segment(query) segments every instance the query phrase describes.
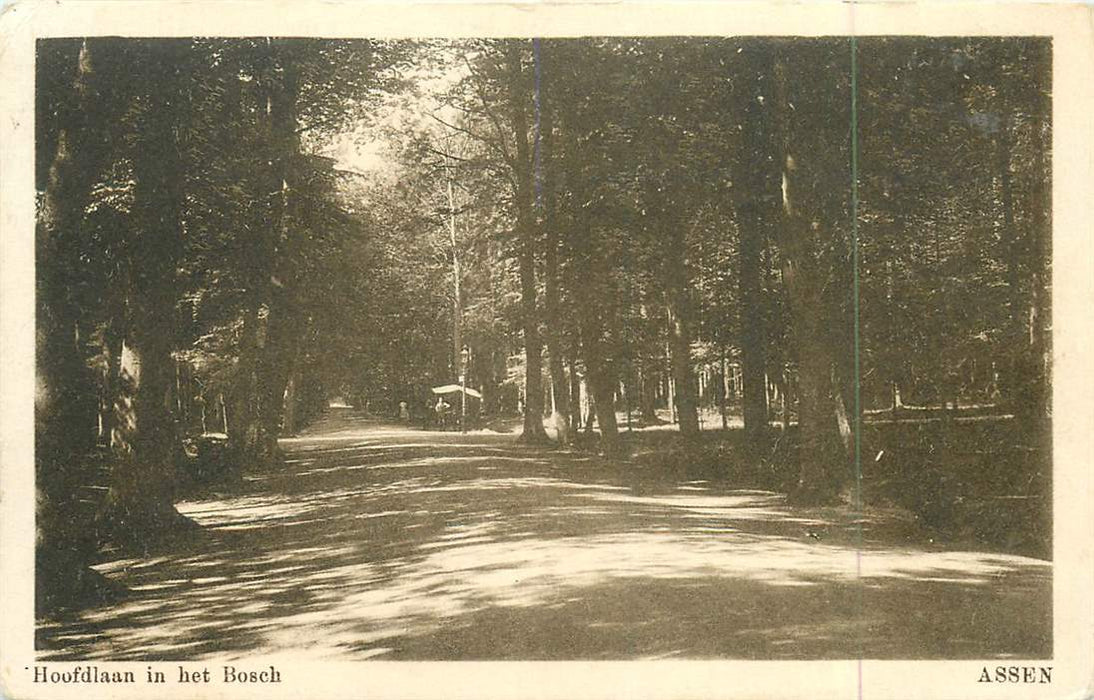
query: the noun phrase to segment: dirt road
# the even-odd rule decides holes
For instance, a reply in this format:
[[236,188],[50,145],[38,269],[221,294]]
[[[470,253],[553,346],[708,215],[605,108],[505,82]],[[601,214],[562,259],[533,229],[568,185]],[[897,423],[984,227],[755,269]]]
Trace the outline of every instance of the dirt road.
[[513,435],[432,433],[366,421],[345,410],[334,412],[302,438],[282,441],[289,462],[277,471],[249,474],[239,494],[180,503],[179,509],[204,527],[183,550],[106,562],[96,568],[130,587],[134,594],[117,603],[50,621],[39,628],[44,659],[179,660],[289,652],[319,659],[528,659],[769,658],[775,659],[1044,657],[1051,655],[1051,564],[1037,559],[938,548],[891,514],[789,509],[780,494],[657,480],[585,455],[516,445]]

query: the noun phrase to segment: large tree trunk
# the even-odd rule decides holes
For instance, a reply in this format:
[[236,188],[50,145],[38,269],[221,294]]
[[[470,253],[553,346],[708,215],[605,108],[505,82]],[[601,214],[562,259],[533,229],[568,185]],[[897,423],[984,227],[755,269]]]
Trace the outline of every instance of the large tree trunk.
[[284,410],[284,396],[294,355],[301,339],[292,290],[308,281],[297,279],[296,271],[291,268],[291,253],[286,253],[290,238],[290,204],[294,183],[293,163],[300,154],[298,114],[299,76],[295,60],[284,41],[272,41],[270,45],[275,63],[280,70],[280,79],[272,85],[270,123],[273,157],[270,176],[271,192],[278,192],[271,203],[268,230],[272,242],[270,260],[271,277],[268,283],[269,317],[267,324],[266,347],[263,356],[261,384],[265,391],[261,404],[262,418],[261,434],[263,442],[260,457],[265,464],[281,462],[282,455],[277,442],[281,432],[281,421]]
[[283,397],[288,378],[288,356],[284,346],[293,347],[291,313],[291,300],[284,287],[292,271],[282,269],[282,249],[286,243],[286,227],[292,163],[299,153],[297,118],[298,78],[292,58],[278,40],[266,39],[262,51],[264,66],[257,81],[260,101],[265,107],[262,126],[265,133],[268,166],[261,177],[263,196],[268,198],[267,204],[260,208],[255,227],[257,233],[248,284],[248,303],[244,322],[233,416],[234,429],[230,439],[235,445],[237,468],[274,463],[282,458],[277,443],[284,404]]
[[[803,54],[790,67],[782,57],[775,57],[775,116],[778,139],[776,151],[782,175],[782,212],[779,243],[783,253],[783,276],[791,318],[791,333],[799,364],[798,397],[800,471],[795,497],[800,502],[829,502],[837,500],[841,486],[852,475],[852,435],[845,394],[848,379],[840,376],[839,353],[854,352],[846,344],[839,304],[832,301],[824,283],[826,277],[842,279],[840,271],[829,270],[821,245],[833,246],[839,241],[835,223],[845,214],[844,188],[850,187],[850,174],[835,169],[844,167],[839,142],[829,143],[825,131],[812,128],[822,108],[808,104],[809,97],[791,94],[793,88],[812,81],[811,74],[824,69],[826,62],[840,62],[835,56],[844,46],[822,44]],[[788,86],[788,76],[794,75],[798,83]],[[837,255],[827,259],[845,259]]]
[[[557,432],[557,440],[561,446],[570,443],[569,428],[569,398],[568,385],[564,370],[561,334],[559,254],[559,238],[556,193],[554,188],[557,171],[555,167],[553,106],[550,94],[544,94],[550,82],[544,79],[537,82],[539,86],[539,101],[542,118],[538,131],[540,135],[541,166],[538,173],[541,177],[542,216],[545,244],[545,310],[546,334],[552,397],[552,421]],[[537,77],[543,73],[543,61],[547,52],[542,48],[537,57]]]
[[[610,456],[618,454],[621,450],[615,413],[615,391],[618,384],[618,376],[611,360],[604,339],[603,321],[597,307],[591,304],[582,314],[580,332],[583,364],[586,370],[586,388],[588,392],[589,411],[586,420],[586,430],[590,433],[594,415],[601,434],[601,449],[604,454]],[[578,255],[587,254],[588,251],[578,251]]]
[[169,49],[148,54],[143,66],[151,92],[144,120],[145,130],[134,165],[134,219],[139,230],[134,233],[128,263],[129,294],[125,338],[121,355],[119,400],[117,406],[115,450],[117,459],[106,516],[118,537],[145,540],[185,521],[174,508],[174,463],[179,443],[173,412],[175,400],[175,365],[172,355],[175,343],[176,269],[181,252],[182,166],[176,134],[182,90],[179,69],[185,45],[173,42]]
[[75,61],[69,108],[61,115],[62,123],[48,176],[36,227],[37,275],[35,442],[37,486],[44,511],[60,504],[71,495],[71,478],[78,478],[78,468],[95,441],[94,404],[96,391],[84,357],[86,329],[80,328],[81,310],[76,293],[78,276],[81,266],[80,228],[93,184],[103,168],[108,152],[105,116],[96,99],[93,40],[84,40]]
[[[601,433],[601,449],[605,455],[617,455],[621,447],[615,415],[615,391],[618,384],[618,377],[611,359],[608,354],[609,350],[604,340],[604,330],[599,308],[595,303],[590,303],[582,312],[580,322],[580,341],[589,409],[586,419],[586,432],[590,432],[594,416]],[[586,263],[590,252],[585,244],[575,253]],[[581,293],[588,298],[592,293],[586,289]]]
[[232,455],[229,466],[236,480],[241,478],[242,471],[252,464],[258,452],[259,433],[258,428],[259,405],[258,398],[257,366],[259,350],[260,305],[253,292],[249,292],[240,334],[239,359],[235,371],[229,398],[230,408],[230,420],[226,420],[228,440]]
[[[266,259],[269,254],[266,242],[269,238],[265,220],[265,213],[259,205],[246,234],[254,239],[251,243],[250,267],[243,272],[244,294],[237,363],[227,398],[227,409],[224,414],[231,457],[229,461],[230,474],[237,479],[241,478],[242,471],[254,462],[259,440],[258,423],[259,410],[258,373],[262,319],[263,295],[270,271]],[[242,86],[239,75],[236,71],[226,82],[223,119],[226,125],[238,118],[242,108]],[[270,107],[270,76],[262,75],[256,83],[256,100],[261,107]]]
[[260,403],[261,439],[265,441],[260,453],[265,462],[272,463],[281,457],[277,441],[283,430],[283,417],[287,411],[285,394],[289,384],[296,354],[301,341],[299,328],[286,304],[277,305],[282,311],[269,319],[263,377],[260,385],[264,391]]
[[738,284],[740,299],[741,362],[743,390],[743,418],[747,445],[756,453],[765,445],[768,426],[768,405],[766,387],[766,338],[761,285],[766,228],[777,214],[778,180],[765,162],[772,144],[769,108],[763,101],[765,95],[770,95],[769,71],[762,71],[746,92],[745,127],[750,136],[750,149],[741,164],[741,170],[735,179],[740,185],[741,196],[736,202],[739,239]]
[[848,477],[852,454],[850,422],[833,355],[829,329],[824,323],[824,316],[818,313],[815,301],[820,289],[816,282],[816,272],[807,265],[794,270],[792,264],[788,264],[787,292],[792,318],[792,332],[798,357],[799,372],[798,389],[798,421],[800,433],[799,452],[800,463],[797,499],[805,502],[834,500],[841,486]]
[[589,368],[589,377],[588,384],[592,398],[593,411],[600,431],[602,453],[606,456],[616,456],[622,451],[615,414],[615,389],[618,384],[618,380],[612,367],[597,356],[598,352],[593,350],[594,359],[589,359],[587,351],[586,363]]
[[533,186],[525,99],[527,95],[523,73],[521,41],[511,40],[506,45],[505,58],[509,81],[509,93],[510,125],[515,136],[516,152],[514,166],[516,211],[516,227],[519,240],[518,258],[521,293],[522,327],[524,339],[526,367],[525,382],[525,399],[522,441],[539,443],[546,442],[547,438],[543,425],[542,348],[538,325],[537,294],[535,275],[535,228],[532,208]]
[[[281,425],[281,434],[287,436],[296,435],[300,428],[299,413],[300,391],[301,387],[303,358],[305,353],[305,347],[312,337],[313,331],[312,319],[310,315],[305,321],[300,333],[297,337],[289,362],[286,383],[284,391],[284,408]],[[411,394],[407,392],[408,401]]]
[[75,519],[76,488],[83,478],[87,457],[95,442],[96,391],[91,374],[84,361],[85,330],[80,327],[81,310],[75,282],[82,267],[80,231],[93,184],[102,170],[109,153],[108,127],[112,118],[111,105],[100,104],[96,87],[95,59],[102,40],[87,39],[72,54],[70,90],[59,103],[59,129],[36,224],[36,318],[35,483],[37,498],[36,537],[36,610],[42,611],[69,596],[78,594],[85,585],[104,580],[86,566],[94,543],[85,540],[91,524]]

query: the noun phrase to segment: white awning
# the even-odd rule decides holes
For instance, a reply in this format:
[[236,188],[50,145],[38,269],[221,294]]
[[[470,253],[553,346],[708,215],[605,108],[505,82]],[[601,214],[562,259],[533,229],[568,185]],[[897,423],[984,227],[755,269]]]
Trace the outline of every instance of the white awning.
[[[435,394],[443,395],[446,394],[459,393],[462,387],[457,384],[451,384],[438,387],[434,387],[431,391]],[[476,390],[469,388],[464,389],[466,395],[479,399],[483,396]]]

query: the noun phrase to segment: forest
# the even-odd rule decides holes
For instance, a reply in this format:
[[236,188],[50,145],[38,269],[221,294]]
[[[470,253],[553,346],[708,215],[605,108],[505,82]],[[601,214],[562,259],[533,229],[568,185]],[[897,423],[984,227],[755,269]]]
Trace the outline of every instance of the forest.
[[892,499],[922,513],[945,508],[954,480],[1040,500],[1023,524],[1044,553],[1051,458],[1051,41],[1033,38],[639,38],[404,40],[133,38],[39,39],[36,66],[36,369],[35,436],[39,604],[63,598],[105,545],[148,550],[162,536],[184,537],[198,527],[175,506],[196,483],[238,484],[252,469],[276,469],[285,458],[279,440],[299,434],[339,399],[364,415],[429,427],[437,385],[463,384],[482,395],[460,427],[482,430],[511,418],[520,443],[596,454],[629,468],[675,470],[788,493],[791,502],[808,506]]

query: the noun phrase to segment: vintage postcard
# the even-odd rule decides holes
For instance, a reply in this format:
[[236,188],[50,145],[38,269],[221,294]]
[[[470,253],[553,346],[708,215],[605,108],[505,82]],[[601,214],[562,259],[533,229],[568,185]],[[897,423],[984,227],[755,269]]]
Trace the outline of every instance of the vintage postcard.
[[656,2],[644,3],[101,2],[8,3],[0,16],[0,287],[0,450],[0,692],[11,698],[1085,698],[1094,694],[1092,387],[1094,31],[1089,7],[1025,4]]

